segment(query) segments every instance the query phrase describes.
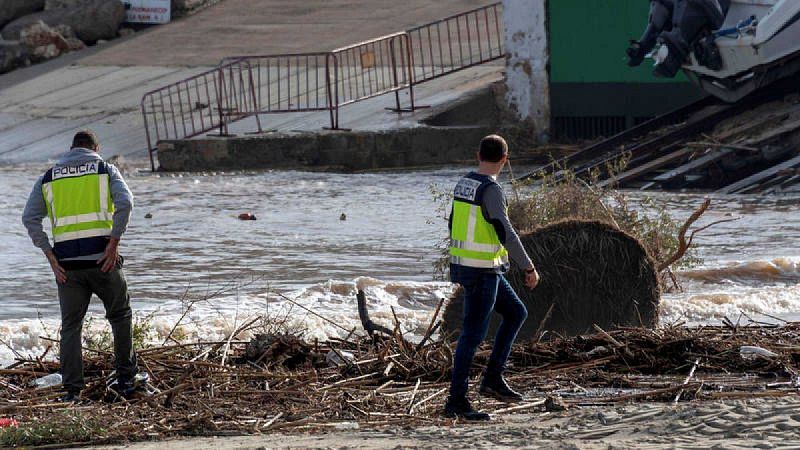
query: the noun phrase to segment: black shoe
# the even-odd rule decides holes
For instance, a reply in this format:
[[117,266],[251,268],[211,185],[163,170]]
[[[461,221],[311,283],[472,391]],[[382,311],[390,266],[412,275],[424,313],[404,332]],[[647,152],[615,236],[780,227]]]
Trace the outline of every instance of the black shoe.
[[148,385],[149,379],[149,375],[146,373],[140,373],[131,378],[120,378],[109,387],[120,396],[128,400],[136,399],[153,395]]
[[113,390],[118,394],[124,398],[128,399],[133,396],[136,389],[135,385],[132,379],[121,379],[113,386]]
[[458,397],[456,398],[449,396],[445,405],[445,416],[455,418],[462,418],[469,421],[486,421],[490,420],[490,415],[473,409],[466,397]]
[[502,375],[485,375],[478,391],[483,395],[491,396],[501,401],[508,402],[519,402],[524,400],[524,396],[509,387]]
[[68,391],[61,397],[60,397],[59,401],[63,403],[76,403],[80,401],[80,391]]

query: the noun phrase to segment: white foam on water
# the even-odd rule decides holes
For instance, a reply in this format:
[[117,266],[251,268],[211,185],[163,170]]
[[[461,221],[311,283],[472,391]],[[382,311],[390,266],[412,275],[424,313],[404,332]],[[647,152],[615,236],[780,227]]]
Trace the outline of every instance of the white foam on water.
[[720,262],[717,266],[692,269],[679,272],[679,276],[686,289],[685,293],[663,295],[661,305],[661,323],[671,323],[682,321],[697,324],[717,322],[726,317],[735,321],[742,313],[752,316],[757,320],[769,320],[764,315],[775,316],[784,319],[796,319],[800,309],[800,259],[793,257],[776,257],[761,259]]
[[[352,281],[330,281],[285,294],[288,300],[274,293],[266,292],[253,295],[236,295],[197,301],[183,318],[182,304],[173,302],[158,309],[135,310],[135,320],[139,322],[147,321],[151,331],[146,340],[152,344],[162,344],[180,319],[179,327],[173,335],[179,336],[183,342],[225,340],[235,330],[257,317],[268,317],[270,323],[280,322],[283,329],[299,333],[307,340],[345,337],[352,329],[361,334],[362,327],[358,316],[356,294],[359,289],[364,290],[371,320],[394,329],[394,313],[401,324],[401,330],[410,339],[421,338],[429,325],[432,313],[441,299],[450,297],[454,285],[444,282],[387,282],[372,278],[362,277]],[[0,368],[14,362],[17,353],[25,357],[36,357],[42,355],[47,347],[54,345],[42,337],[58,339],[60,322],[53,318],[39,319],[11,319],[0,322]],[[88,313],[84,328],[84,335],[108,333],[110,329],[102,314]],[[239,335],[237,339],[247,339],[264,328],[257,328]],[[55,358],[55,352],[52,348],[46,357]]]
[[[331,280],[285,294],[290,300],[270,291],[215,298],[194,303],[186,316],[181,319],[185,305],[177,301],[164,303],[159,309],[140,309],[135,311],[136,321],[149,320],[151,333],[146,340],[153,344],[162,344],[180,319],[177,335],[183,342],[224,340],[235,330],[256,317],[268,317],[270,323],[281,322],[284,329],[300,333],[308,340],[344,337],[354,328],[358,334],[363,332],[357,310],[356,294],[359,289],[365,291],[371,320],[393,329],[395,313],[403,331],[410,340],[421,338],[429,326],[433,312],[440,300],[453,294],[454,285],[446,282],[383,281],[375,278],[362,277],[351,281]],[[756,286],[731,282],[726,275],[712,280],[710,276],[701,279],[702,288],[693,287],[687,294],[664,294],[661,305],[661,322],[667,324],[683,321],[694,323],[710,323],[727,317],[735,320],[743,312],[754,317],[761,313],[786,318],[800,314],[800,284],[782,281]],[[58,338],[59,322],[56,318],[37,319],[10,319],[0,322],[0,367],[14,362],[15,351],[25,356],[40,356],[51,343],[41,337]],[[797,262],[779,259],[767,262],[761,261],[732,264],[730,268],[710,269],[722,273],[792,273],[797,270]],[[101,314],[89,314],[84,333],[108,332],[108,325]],[[246,339],[261,329],[257,328],[236,338]],[[52,349],[47,357],[56,357]]]
[[710,267],[681,271],[680,276],[687,279],[709,283],[715,283],[728,281],[743,282],[765,282],[785,280],[800,280],[800,259],[786,257],[773,258],[775,259],[730,262],[718,267]]
[[663,296],[661,306],[661,323],[673,323],[684,320],[695,323],[706,323],[721,320],[726,317],[735,320],[742,313],[752,316],[756,320],[766,318],[762,315],[774,316],[785,319],[796,316],[800,309],[800,285],[779,286],[748,288],[736,287],[726,291],[721,290],[709,292],[679,295],[671,294]]
[[0,362],[0,366],[5,366],[13,362],[18,353],[23,356],[36,355],[41,355],[51,343],[41,338],[48,337],[55,339],[58,337],[57,331],[59,326],[58,322],[52,319],[42,320],[15,319],[0,322]]
[[353,329],[360,330],[361,324],[358,317],[356,295],[358,290],[365,291],[370,318],[375,322],[393,329],[394,325],[393,309],[401,325],[401,331],[412,336],[421,336],[426,330],[430,322],[432,312],[441,299],[449,297],[453,290],[453,284],[444,282],[387,282],[367,277],[361,277],[351,282],[335,281],[315,285],[297,292],[292,297],[296,303],[323,315],[324,319],[306,311],[285,300],[267,294],[271,307],[281,308],[279,314],[284,314],[288,310],[292,310],[289,325],[304,332],[304,337],[322,339],[335,336],[344,337]]

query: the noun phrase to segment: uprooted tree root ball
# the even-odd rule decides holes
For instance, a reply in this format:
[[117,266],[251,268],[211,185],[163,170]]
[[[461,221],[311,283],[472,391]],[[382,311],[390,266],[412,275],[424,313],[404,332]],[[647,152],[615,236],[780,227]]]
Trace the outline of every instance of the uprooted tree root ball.
[[534,291],[524,287],[524,273],[515,269],[509,275],[509,280],[528,307],[530,315],[529,325],[538,328],[542,323],[545,329],[563,335],[575,335],[590,332],[595,324],[607,329],[623,326],[653,327],[657,325],[660,290],[655,264],[639,241],[625,232],[601,222],[565,221],[547,226],[521,236],[522,242],[540,273],[541,282]]
[[[543,332],[567,336],[573,336],[592,331],[595,324],[605,329],[611,329],[621,326],[634,326],[653,327],[658,323],[658,307],[660,299],[659,282],[654,262],[637,239],[608,224],[595,221],[573,221],[555,223],[520,236],[522,242],[540,274],[541,280],[536,289],[530,290],[524,286],[524,274],[516,267],[509,272],[508,279],[528,309],[529,316],[519,335],[519,339],[538,339]],[[445,314],[445,330],[452,331],[459,329],[462,318],[461,290],[458,290],[448,304]],[[491,336],[499,324],[499,317],[492,318]]]

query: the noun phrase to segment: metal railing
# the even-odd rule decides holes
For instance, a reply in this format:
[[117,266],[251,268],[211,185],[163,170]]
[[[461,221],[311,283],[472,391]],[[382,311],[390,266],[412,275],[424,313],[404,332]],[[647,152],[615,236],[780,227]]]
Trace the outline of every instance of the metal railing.
[[241,112],[246,115],[256,116],[264,114],[322,111],[330,111],[332,103],[329,86],[331,74],[329,52],[243,56],[224,59],[221,64],[239,65],[244,70],[250,70],[254,84],[255,105]]
[[316,53],[240,56],[223,60],[222,64],[239,65],[244,70],[250,70],[253,76],[257,107],[247,112],[263,114],[328,110],[331,99],[327,96],[329,52]]
[[471,67],[504,58],[502,15],[502,3],[495,3],[490,5],[455,15],[410,29],[406,31],[413,43],[413,56],[415,63],[415,83],[421,83]]
[[[333,100],[331,129],[339,129],[339,108],[354,103],[386,94],[395,93],[396,103],[395,112],[414,111],[413,94],[413,80],[411,46],[409,36],[404,32],[390,35],[334,50],[329,55],[333,72],[332,83],[329,87]],[[408,110],[401,108],[399,90],[410,89],[411,106]]]
[[[291,54],[238,56],[224,59],[218,67],[145,94],[141,102],[151,166],[155,170],[155,157],[158,141],[189,138],[217,129],[221,135],[227,135],[229,123],[249,117],[255,117],[258,131],[262,132],[260,114],[329,111],[331,129],[339,129],[339,110],[343,106],[391,93],[395,94],[395,112],[411,112],[420,107],[415,102],[413,86],[465,69],[504,57],[502,33],[502,3],[495,3],[417,27],[327,52]],[[400,93],[408,89],[409,106],[404,109],[401,105]]]
[[154,169],[153,153],[155,149],[153,144],[163,140],[189,138],[220,128],[220,134],[227,134],[227,124],[240,119],[246,115],[241,112],[253,107],[257,101],[253,87],[252,72],[248,69],[243,70],[243,65],[237,62],[223,65],[186,79],[144,94],[141,105],[151,163]]

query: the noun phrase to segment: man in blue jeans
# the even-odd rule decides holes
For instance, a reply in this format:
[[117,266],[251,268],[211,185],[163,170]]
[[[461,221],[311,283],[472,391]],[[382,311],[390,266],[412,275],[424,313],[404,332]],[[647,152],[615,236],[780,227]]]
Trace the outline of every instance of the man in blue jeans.
[[452,417],[459,417],[469,420],[489,420],[488,414],[474,410],[467,399],[469,370],[477,348],[486,336],[492,309],[502,315],[502,322],[496,335],[492,352],[480,386],[480,393],[505,401],[521,401],[523,397],[508,386],[503,377],[506,363],[516,336],[527,316],[527,310],[503,274],[509,269],[508,256],[526,273],[525,283],[531,290],[538,284],[539,276],[510,222],[507,213],[507,205],[501,186],[495,181],[508,159],[508,147],[504,139],[496,134],[483,138],[477,155],[479,163],[478,172],[471,172],[459,181],[455,188],[449,227],[451,232],[450,267],[451,281],[462,286],[464,322],[456,348],[450,393],[445,406],[445,415]]

